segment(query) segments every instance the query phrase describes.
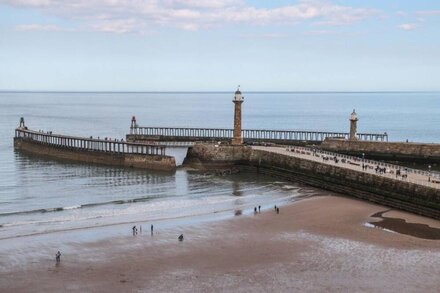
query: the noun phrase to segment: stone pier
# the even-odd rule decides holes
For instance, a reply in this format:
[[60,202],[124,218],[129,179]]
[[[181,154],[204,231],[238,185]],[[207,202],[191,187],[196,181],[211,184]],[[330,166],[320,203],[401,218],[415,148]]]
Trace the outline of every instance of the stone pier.
[[335,139],[328,138],[319,146],[323,150],[347,154],[361,157],[363,154],[369,158],[392,161],[403,161],[427,163],[440,163],[440,144],[428,143],[387,142],[370,141]]
[[[187,164],[193,164],[209,166],[228,165],[269,175],[287,180],[295,181],[316,187],[340,193],[395,208],[434,218],[440,219],[440,177],[418,170],[408,169],[404,170],[402,167],[379,162],[332,153],[324,152],[315,149],[292,147],[288,149],[281,147],[247,146],[234,146],[207,144],[197,144],[189,151]],[[376,166],[387,169],[385,173],[376,172]],[[369,166],[365,169],[361,168],[363,164]],[[400,176],[396,171],[400,168]]]
[[71,161],[106,165],[168,171],[173,171],[176,167],[176,162],[174,157],[165,155],[166,146],[150,145],[135,143],[128,143],[121,140],[88,138],[60,135],[47,132],[29,130],[24,124],[15,130],[14,144],[14,148],[25,153],[34,155],[43,156],[51,158]]

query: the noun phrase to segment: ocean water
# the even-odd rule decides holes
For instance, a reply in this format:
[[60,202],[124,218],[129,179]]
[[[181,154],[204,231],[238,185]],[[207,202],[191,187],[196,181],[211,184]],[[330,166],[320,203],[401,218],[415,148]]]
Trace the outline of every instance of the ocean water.
[[[242,174],[220,177],[180,169],[175,172],[166,173],[61,162],[29,156],[14,152],[12,138],[20,117],[25,117],[26,125],[32,129],[72,135],[123,138],[129,130],[131,116],[135,115],[139,124],[143,126],[212,127],[232,128],[233,110],[232,93],[5,93],[0,93],[0,240],[29,235],[49,233],[63,230],[186,217],[220,212],[232,215],[251,210],[257,205],[267,208],[305,196],[312,195],[323,191],[252,174]],[[329,131],[348,131],[349,123],[348,116],[355,108],[360,118],[358,125],[359,132],[387,132],[391,141],[405,140],[440,143],[440,93],[244,93],[245,99],[243,106],[243,127],[258,129],[287,129]]]

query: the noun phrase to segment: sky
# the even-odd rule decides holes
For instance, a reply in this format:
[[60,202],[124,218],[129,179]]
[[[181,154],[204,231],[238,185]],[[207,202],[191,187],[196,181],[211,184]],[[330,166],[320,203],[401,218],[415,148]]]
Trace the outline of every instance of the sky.
[[0,90],[47,91],[232,91],[240,84],[243,91],[440,91],[440,0],[274,0],[268,1],[244,0],[0,0]]

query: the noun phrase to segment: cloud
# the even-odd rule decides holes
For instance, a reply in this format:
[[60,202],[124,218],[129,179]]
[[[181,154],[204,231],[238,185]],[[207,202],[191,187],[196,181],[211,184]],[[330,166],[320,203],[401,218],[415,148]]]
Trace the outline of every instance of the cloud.
[[288,38],[289,36],[288,34],[282,33],[264,33],[260,34],[244,34],[240,35],[241,38],[254,39],[281,39]]
[[18,31],[50,31],[54,32],[59,31],[72,31],[72,29],[63,28],[55,25],[32,24],[31,24],[22,24],[24,25],[19,25],[14,28]]
[[425,10],[423,11],[417,11],[416,14],[420,16],[433,16],[440,15],[440,10]]
[[82,27],[99,31],[119,33],[135,32],[140,33],[165,27],[172,27],[184,30],[195,30],[241,24],[255,26],[261,26],[274,24],[289,25],[307,21],[319,25],[331,26],[352,24],[380,14],[379,10],[339,5],[326,0],[300,0],[291,5],[267,8],[255,7],[242,0],[110,0],[0,0],[0,2],[19,7],[28,7],[40,10],[46,14],[78,22]]
[[411,31],[416,29],[417,27],[418,29],[418,24],[412,23],[404,23],[406,24],[401,24],[397,26],[400,29],[407,31]]

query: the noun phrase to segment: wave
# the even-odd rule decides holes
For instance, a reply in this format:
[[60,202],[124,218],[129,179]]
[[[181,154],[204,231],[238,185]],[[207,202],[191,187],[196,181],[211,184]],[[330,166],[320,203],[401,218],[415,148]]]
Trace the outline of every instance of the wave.
[[87,208],[106,205],[115,204],[123,204],[139,202],[144,202],[156,198],[151,196],[147,196],[149,197],[144,197],[131,199],[121,200],[113,200],[104,202],[90,203],[80,205],[76,205],[64,207],[45,208],[39,209],[30,210],[22,211],[16,211],[12,212],[0,213],[0,217],[10,216],[17,215],[26,215],[30,214],[43,213],[58,212],[68,210]]
[[[21,215],[38,214],[45,213],[60,212],[70,210],[88,208],[107,205],[116,205],[134,203],[140,202],[144,202],[155,199],[159,197],[163,198],[170,197],[176,197],[176,194],[165,196],[162,194],[160,195],[151,195],[144,197],[135,198],[129,199],[120,199],[101,202],[81,204],[82,205],[75,205],[63,207],[56,207],[36,209],[33,210],[17,211],[0,213],[0,217],[12,216]],[[274,184],[267,184],[262,186],[256,187],[250,187],[237,190],[241,192],[246,192],[260,190],[271,186]],[[208,193],[212,196],[224,195],[232,193],[229,189],[225,189],[216,192],[212,192]],[[209,188],[198,191],[192,193],[192,196],[199,196],[209,191]],[[191,198],[191,193],[188,197]]]

